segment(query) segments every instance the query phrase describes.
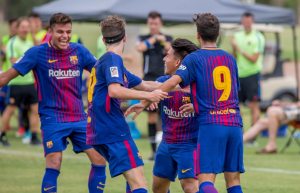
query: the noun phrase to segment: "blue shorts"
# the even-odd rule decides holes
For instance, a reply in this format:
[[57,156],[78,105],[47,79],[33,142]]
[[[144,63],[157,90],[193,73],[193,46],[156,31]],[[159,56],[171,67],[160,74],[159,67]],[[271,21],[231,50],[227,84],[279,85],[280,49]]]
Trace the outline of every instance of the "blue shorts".
[[124,172],[137,167],[140,166],[144,165],[141,155],[135,143],[131,138],[130,140],[122,141],[111,143],[105,144],[93,145],[94,149],[104,157],[109,164],[109,166],[111,177],[115,177],[123,173]]
[[197,147],[196,143],[189,143],[177,144],[167,143],[161,142],[156,153],[155,162],[153,170],[153,174],[158,177],[170,179],[169,180],[174,182],[176,177],[178,173],[178,179],[191,178],[196,178],[196,153]]
[[237,171],[241,173],[245,172],[244,168],[243,159],[243,132],[241,127],[236,127],[228,126],[213,124],[208,124],[204,125],[200,125],[199,132],[197,148],[197,174],[202,173],[221,173],[225,171],[228,172],[237,172]]
[[67,147],[68,143],[67,138],[71,138],[70,139],[73,145],[73,150],[75,153],[79,153],[83,151],[84,150],[92,148],[92,146],[90,145],[86,145],[86,140],[87,122],[86,120],[84,121],[73,122],[63,123],[45,123],[41,125],[43,143],[45,156],[50,153],[64,151]]

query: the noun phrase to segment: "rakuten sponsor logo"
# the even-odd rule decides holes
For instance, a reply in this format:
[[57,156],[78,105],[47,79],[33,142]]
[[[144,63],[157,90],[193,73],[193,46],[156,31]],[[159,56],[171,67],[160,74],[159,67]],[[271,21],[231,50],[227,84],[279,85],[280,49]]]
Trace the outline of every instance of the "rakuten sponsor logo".
[[179,111],[173,111],[172,109],[168,109],[168,107],[164,106],[163,109],[164,113],[168,115],[169,118],[174,119],[182,119],[192,117],[194,117],[194,113],[188,114],[189,113],[182,114],[181,115]]
[[80,71],[78,70],[70,70],[72,69],[67,70],[63,70],[59,69],[60,70],[49,70],[49,77],[56,77],[57,79],[61,79],[72,78],[78,76],[80,76]]

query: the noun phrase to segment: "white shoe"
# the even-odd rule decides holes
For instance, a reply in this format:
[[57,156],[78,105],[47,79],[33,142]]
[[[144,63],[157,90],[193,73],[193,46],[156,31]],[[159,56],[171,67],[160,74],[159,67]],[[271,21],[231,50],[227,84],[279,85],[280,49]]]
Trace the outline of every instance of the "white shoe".
[[30,132],[26,132],[26,133],[22,139],[22,143],[25,144],[29,144],[31,140],[31,133]]
[[155,138],[155,142],[158,144],[162,141],[163,133],[162,131],[158,131],[156,134]]

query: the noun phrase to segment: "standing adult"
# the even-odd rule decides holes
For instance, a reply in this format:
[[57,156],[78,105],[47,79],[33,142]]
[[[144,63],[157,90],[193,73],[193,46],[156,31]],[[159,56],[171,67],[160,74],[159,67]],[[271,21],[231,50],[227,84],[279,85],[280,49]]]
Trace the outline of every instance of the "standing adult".
[[[164,75],[164,63],[163,58],[165,57],[168,50],[171,49],[171,43],[173,40],[171,36],[160,33],[160,29],[163,25],[162,18],[161,14],[155,11],[149,12],[147,23],[150,33],[146,35],[140,35],[137,42],[136,47],[138,51],[143,53],[144,64],[143,65],[144,72],[144,76],[143,80],[148,81],[154,81],[158,78]],[[155,140],[156,130],[156,125],[158,117],[158,113],[155,109],[154,111],[148,111],[148,128],[150,141],[152,149],[152,154],[149,160],[154,160],[156,153],[156,144]]]
[[263,35],[258,31],[252,28],[252,24],[254,23],[254,17],[251,13],[247,12],[242,15],[241,22],[245,29],[235,33],[234,38],[231,42],[233,49],[233,54],[235,57],[237,62],[240,82],[241,86],[241,90],[239,92],[239,99],[240,105],[248,101],[249,106],[251,113],[251,124],[254,125],[258,120],[260,116],[260,109],[259,105],[260,97],[260,73],[262,69],[263,65],[262,63],[265,44],[265,39]]

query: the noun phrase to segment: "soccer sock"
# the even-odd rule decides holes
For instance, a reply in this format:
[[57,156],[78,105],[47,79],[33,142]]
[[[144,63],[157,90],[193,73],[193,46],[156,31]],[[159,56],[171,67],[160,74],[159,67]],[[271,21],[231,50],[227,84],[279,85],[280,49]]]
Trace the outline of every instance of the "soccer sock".
[[170,189],[169,189],[167,193],[170,193]]
[[136,189],[131,192],[133,193],[147,193],[147,190],[142,188],[138,188],[140,189]]
[[19,126],[23,126],[25,129],[25,131],[28,131],[29,129],[29,121],[28,114],[28,110],[29,109],[26,108],[22,109],[22,114],[21,118],[22,120],[22,124]]
[[242,189],[240,185],[235,185],[237,186],[233,186],[227,189],[227,192],[230,193],[243,193],[242,190]]
[[36,132],[32,132],[31,135],[31,140],[36,139],[37,139],[37,133]]
[[6,132],[0,132],[0,137],[3,138],[1,137],[6,136]]
[[90,193],[103,193],[104,191],[106,179],[105,168],[107,167],[104,165],[93,165],[92,163],[91,167],[92,166],[90,173],[89,180],[88,184],[89,190]]
[[148,126],[149,132],[149,136],[152,149],[153,152],[156,152],[156,144],[155,140],[156,132],[156,124],[150,124],[149,122]]
[[199,188],[199,192],[202,193],[218,193],[218,192],[215,188],[212,182],[206,181],[202,183],[201,184]]
[[42,186],[42,193],[57,192],[57,179],[60,173],[60,171],[56,169],[52,168],[46,168],[46,171],[43,179]]
[[132,193],[131,190],[130,186],[128,182],[126,182],[126,193]]

